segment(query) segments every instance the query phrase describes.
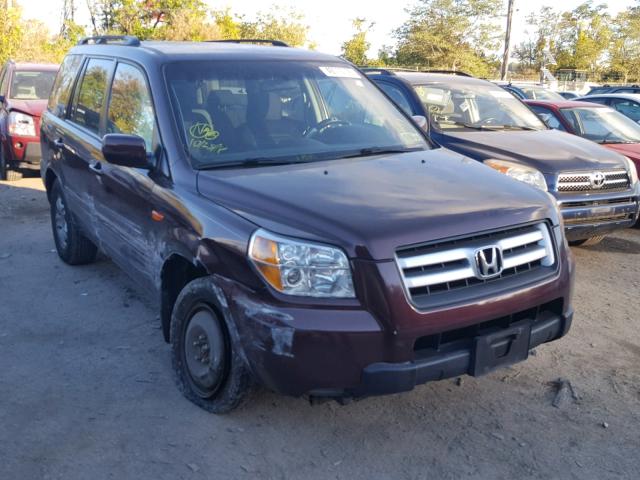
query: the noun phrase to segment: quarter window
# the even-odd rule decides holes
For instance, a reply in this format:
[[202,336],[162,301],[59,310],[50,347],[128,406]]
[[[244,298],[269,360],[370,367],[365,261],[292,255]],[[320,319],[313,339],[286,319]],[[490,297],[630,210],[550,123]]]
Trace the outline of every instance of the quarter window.
[[105,102],[107,83],[112,66],[112,62],[108,60],[96,59],[90,59],[88,63],[74,103],[71,120],[80,125],[95,133],[99,133],[100,119],[102,110]]
[[148,152],[152,149],[155,126],[153,106],[151,98],[144,75],[137,67],[121,62],[117,67],[112,86],[107,123],[107,133],[119,133],[137,135],[144,138]]
[[51,94],[49,98],[48,109],[52,114],[61,118],[65,116],[71,95],[73,84],[81,65],[82,57],[78,55],[68,55],[64,60],[61,66],[53,86]]

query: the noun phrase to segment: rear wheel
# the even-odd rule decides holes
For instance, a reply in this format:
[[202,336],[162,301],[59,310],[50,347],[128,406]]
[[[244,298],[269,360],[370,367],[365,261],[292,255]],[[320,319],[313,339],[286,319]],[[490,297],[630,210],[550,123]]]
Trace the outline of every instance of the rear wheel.
[[238,346],[229,333],[229,328],[220,312],[218,299],[208,276],[194,280],[186,285],[180,294],[173,309],[171,327],[172,361],[178,387],[186,398],[203,409],[216,414],[226,413],[238,407],[250,391],[252,383],[250,374],[238,351]]
[[84,236],[76,224],[68,208],[59,182],[55,181],[51,193],[51,218],[53,234],[57,252],[61,259],[66,263],[72,265],[78,265],[91,263],[95,260],[97,253],[97,247],[88,239]]
[[3,150],[0,146],[0,180],[12,181],[16,181],[22,179],[22,173],[18,171],[9,169],[9,167],[6,162],[6,158]]
[[581,240],[571,241],[568,243],[572,246],[591,246],[599,244],[605,237],[604,235],[599,235],[601,236],[597,236],[591,237],[587,239]]

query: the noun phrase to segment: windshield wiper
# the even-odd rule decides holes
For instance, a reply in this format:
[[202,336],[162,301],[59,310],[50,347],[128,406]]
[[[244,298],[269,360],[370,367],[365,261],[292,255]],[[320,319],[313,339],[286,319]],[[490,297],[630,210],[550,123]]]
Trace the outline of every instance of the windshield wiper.
[[419,151],[424,149],[421,147],[408,148],[404,147],[369,147],[367,148],[363,148],[354,153],[352,153],[337,157],[338,158],[352,158],[370,156],[383,154],[398,153],[403,153]]
[[310,162],[306,160],[284,159],[276,159],[265,157],[255,157],[236,161],[224,162],[208,165],[200,166],[198,170],[210,170],[241,167],[239,168],[254,168],[264,166],[273,166],[306,163]]
[[491,131],[506,130],[538,130],[533,127],[524,126],[508,125],[492,125],[472,124],[464,122],[451,122],[455,125],[459,125],[471,129]]

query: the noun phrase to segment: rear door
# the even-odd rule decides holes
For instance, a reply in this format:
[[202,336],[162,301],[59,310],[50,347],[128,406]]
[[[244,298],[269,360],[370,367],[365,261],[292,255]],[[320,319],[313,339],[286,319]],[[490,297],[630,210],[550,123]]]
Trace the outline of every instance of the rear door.
[[[154,232],[159,226],[152,218],[155,170],[146,170],[113,165],[102,158],[100,168],[100,187],[98,195],[97,208],[101,248],[118,264],[136,278],[145,281],[150,287],[155,273],[153,260],[157,249],[153,243]],[[137,135],[144,139],[149,157],[157,163],[161,151],[152,99],[145,74],[138,66],[129,63],[118,62],[111,86],[106,118],[105,134],[114,133]]]
[[112,75],[115,62],[109,59],[99,58],[88,58],[84,65],[84,69],[75,89],[72,103],[59,137],[54,139],[54,146],[60,151],[64,190],[67,201],[71,209],[80,221],[86,234],[94,240],[98,241],[96,214],[96,194],[99,190],[100,166],[103,159],[101,150],[104,112],[106,104],[107,89]]

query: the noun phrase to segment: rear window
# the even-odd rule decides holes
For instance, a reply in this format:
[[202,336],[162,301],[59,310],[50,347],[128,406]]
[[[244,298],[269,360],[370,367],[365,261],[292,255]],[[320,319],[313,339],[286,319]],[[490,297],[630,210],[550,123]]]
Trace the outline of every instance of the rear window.
[[56,71],[14,71],[11,82],[9,98],[20,100],[43,100],[48,99],[55,79]]
[[68,55],[64,60],[61,66],[52,89],[49,99],[48,108],[51,113],[61,118],[65,116],[67,108],[69,102],[74,81],[81,66],[82,57],[78,55]]

